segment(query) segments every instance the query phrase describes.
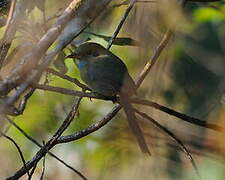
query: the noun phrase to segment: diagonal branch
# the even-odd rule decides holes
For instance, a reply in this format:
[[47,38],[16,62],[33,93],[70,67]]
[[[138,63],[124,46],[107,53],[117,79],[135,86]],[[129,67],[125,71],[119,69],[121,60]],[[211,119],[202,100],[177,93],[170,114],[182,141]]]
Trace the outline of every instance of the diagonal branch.
[[6,29],[4,33],[4,35],[1,41],[0,46],[0,71],[2,67],[5,59],[6,57],[12,41],[16,31],[16,27],[19,20],[17,19],[17,21],[14,20],[15,18],[19,18],[17,17],[15,15],[13,20],[13,16],[15,10],[16,2],[16,0],[11,0],[11,4],[10,9],[7,20],[6,25]]
[[113,34],[112,38],[110,39],[108,44],[107,47],[108,51],[110,49],[112,45],[114,40],[115,40],[121,29],[124,23],[130,12],[137,0],[131,0],[131,1],[122,18],[115,31]]
[[64,12],[57,20],[56,22],[47,32],[39,41],[33,49],[31,53],[27,54],[21,61],[22,62],[26,62],[21,65],[16,67],[10,75],[9,77],[4,80],[0,86],[0,94],[4,95],[8,93],[11,89],[15,88],[17,85],[32,68],[36,67],[39,61],[48,49],[57,38],[63,30],[64,28],[70,20],[76,16],[79,11],[79,10],[84,4],[85,0],[73,0],[68,7]]
[[65,88],[59,87],[55,87],[47,85],[39,84],[35,84],[31,86],[35,87],[34,88],[46,91],[49,91],[58,93],[68,95],[82,97],[86,97],[98,99],[112,101],[114,101],[118,100],[114,97],[107,96],[103,96],[103,95],[92,92],[88,92],[88,93],[82,91],[78,91]]
[[[225,128],[215,124],[209,123],[206,121],[196,118],[192,117],[182,113],[176,111],[172,109],[154,102],[148,100],[136,98],[131,98],[128,100],[132,103],[139,104],[152,107],[163,112],[181,119],[192,124],[206,128],[225,133]],[[118,99],[114,99],[113,97],[107,97],[94,93],[87,93],[59,87],[54,87],[45,85],[41,85],[37,84],[38,85],[34,85],[35,88],[48,91],[55,92],[68,95],[82,97],[86,97],[104,100],[110,101],[119,102]]]
[[83,89],[84,90],[92,90],[84,84],[78,81],[78,79],[74,78],[69,77],[71,76],[66,75],[54,70],[55,69],[47,68],[46,71],[47,72],[55,75],[61,78],[69,81],[75,84],[79,87]]
[[196,125],[213,130],[218,131],[224,133],[225,133],[225,128],[215,124],[209,123],[206,121],[201,120],[187,115],[176,111],[167,107],[161,105],[155,102],[150,101],[136,98],[133,98],[129,100],[133,103],[149,106],[161,111],[162,111],[170,115],[174,116],[192,124]]
[[[30,136],[21,128],[13,121],[11,119],[7,118],[7,119],[9,122],[11,124],[19,131],[30,141],[37,145],[38,147],[42,148],[43,146],[36,140]],[[66,163],[61,159],[54,154],[49,151],[48,150],[48,154],[52,157],[59,161],[60,162],[68,168],[70,169],[77,174],[80,174],[78,175],[82,176],[82,173],[75,169],[71,166]]]
[[64,136],[59,137],[56,143],[58,144],[61,143],[65,143],[70,142],[75,140],[80,139],[96,131],[104,126],[109,122],[111,121],[114,116],[118,113],[122,106],[120,105],[116,105],[106,116],[97,122],[93,124],[87,128],[84,129],[80,131],[70,135]]
[[[142,83],[153,67],[158,59],[162,52],[165,48],[169,42],[169,41],[173,35],[173,32],[171,28],[168,28],[168,29],[164,35],[158,46],[157,46],[153,55],[149,61],[145,66],[138,78],[137,77],[136,84],[138,88]],[[178,3],[182,8],[184,8],[187,0],[179,0]]]
[[[79,98],[74,104],[71,111],[70,112],[63,122],[61,126],[59,127],[57,131],[52,137],[46,144],[47,145],[42,146],[42,147],[30,161],[26,163],[26,168],[29,170],[33,167],[39,162],[41,158],[45,156],[51,148],[53,148],[56,143],[56,142],[58,139],[70,124],[74,118],[77,113],[80,102],[82,98]],[[9,180],[13,179],[17,179],[24,175],[26,173],[26,169],[23,167],[15,173],[10,177],[6,178]],[[83,174],[78,174],[81,178],[86,180],[87,178],[82,175]]]
[[167,45],[172,36],[173,35],[172,30],[167,30],[163,37],[161,41],[155,50],[155,51],[149,62],[147,63],[142,71],[138,77],[136,81],[136,84],[138,88],[142,83],[155,64],[164,49]]
[[21,159],[23,163],[24,169],[25,169],[28,176],[29,178],[30,176],[29,171],[26,166],[26,162],[24,157],[22,151],[19,146],[15,141],[15,140],[8,136],[2,132],[0,130],[0,135],[4,137],[13,143],[17,149],[19,153]]
[[[127,5],[130,3],[128,2],[130,1],[126,0],[125,1],[118,4],[115,4],[108,8],[116,8],[122,6]],[[151,0],[153,1],[149,0],[138,0],[134,3],[157,3],[157,0]]]

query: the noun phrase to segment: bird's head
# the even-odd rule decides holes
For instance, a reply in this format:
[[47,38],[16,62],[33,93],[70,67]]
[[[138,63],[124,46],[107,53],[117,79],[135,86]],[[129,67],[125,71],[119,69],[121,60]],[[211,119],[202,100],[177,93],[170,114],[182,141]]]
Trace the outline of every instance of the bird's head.
[[78,60],[85,61],[91,60],[91,58],[94,58],[102,55],[106,55],[110,53],[109,51],[104,48],[104,47],[99,44],[92,42],[87,42],[85,43],[84,43],[77,47],[77,48],[74,53],[73,53],[66,57],[69,58],[74,58]]

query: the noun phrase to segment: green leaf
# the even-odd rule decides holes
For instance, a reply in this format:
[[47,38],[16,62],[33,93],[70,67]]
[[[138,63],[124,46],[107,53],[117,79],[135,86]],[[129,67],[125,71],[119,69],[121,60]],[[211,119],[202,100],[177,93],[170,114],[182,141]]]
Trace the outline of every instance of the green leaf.
[[[113,44],[116,45],[123,46],[127,45],[132,46],[137,46],[139,44],[138,41],[135,40],[131,38],[127,37],[119,37],[115,39],[114,38]],[[99,38],[103,39],[108,42],[109,42],[112,37],[111,36],[107,36],[99,34],[98,34],[91,32],[84,32],[92,35],[93,35]]]

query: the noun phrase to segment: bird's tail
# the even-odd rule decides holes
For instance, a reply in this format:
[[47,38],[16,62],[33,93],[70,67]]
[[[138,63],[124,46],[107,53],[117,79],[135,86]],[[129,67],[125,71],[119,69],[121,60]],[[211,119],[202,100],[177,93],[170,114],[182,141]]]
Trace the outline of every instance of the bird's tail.
[[128,123],[130,127],[132,132],[136,138],[140,148],[143,153],[148,153],[150,156],[151,154],[149,150],[146,142],[144,138],[144,136],[140,127],[137,121],[137,118],[134,111],[132,106],[129,101],[127,96],[123,94],[120,94],[120,102],[124,109],[125,113],[127,117]]

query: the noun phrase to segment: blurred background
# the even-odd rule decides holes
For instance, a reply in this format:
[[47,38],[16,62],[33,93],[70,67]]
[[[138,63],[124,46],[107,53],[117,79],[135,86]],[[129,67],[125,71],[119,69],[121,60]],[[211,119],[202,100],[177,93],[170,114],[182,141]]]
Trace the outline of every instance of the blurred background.
[[[121,46],[116,45],[112,46],[111,51],[121,58],[126,64],[132,77],[135,79],[149,60],[168,27],[174,30],[174,35],[152,70],[138,91],[138,96],[153,101],[194,117],[225,127],[225,1],[210,3],[200,3],[188,2],[184,9],[179,8],[175,0],[171,1],[164,0],[146,1],[141,1],[136,3],[123,27],[119,37],[128,37],[132,39],[132,43]],[[88,179],[101,180],[121,179],[126,180],[145,180],[149,179],[170,180],[182,179],[186,180],[198,178],[187,156],[182,152],[177,144],[168,136],[145,119],[139,119],[151,152],[151,157],[142,154],[137,145],[134,138],[129,129],[124,113],[121,111],[111,122],[99,130],[86,137],[72,143],[57,145],[52,151],[69,164],[84,174]],[[223,180],[225,176],[225,135],[214,131],[192,125],[159,111],[138,105],[137,108],[146,113],[173,132],[185,145],[192,154],[203,180]],[[47,141],[54,133],[68,113],[76,97],[36,90],[28,103],[24,114],[12,119],[26,132],[40,142]],[[17,57],[27,53],[40,38],[48,27],[55,21],[54,17],[46,23],[47,27],[42,26],[44,20],[52,17],[66,7],[70,1],[59,1],[47,0],[45,4],[45,13],[43,17],[43,7],[35,1],[26,1],[26,9],[27,17],[20,26],[10,50],[12,53],[15,48],[20,47],[13,59],[1,72],[1,77],[4,78],[18,61]],[[88,39],[106,46],[107,42],[101,37],[93,34],[111,36],[124,13],[127,7],[127,1],[118,1],[111,2],[108,7],[81,36],[79,40]],[[85,128],[104,117],[115,104],[99,100],[84,98],[81,103],[78,116],[64,135],[72,133]],[[0,143],[0,179],[5,179],[23,165],[16,149],[11,142],[1,136]],[[46,168],[44,179],[80,179],[77,175],[57,161],[46,155]],[[7,134],[17,142],[24,154],[26,160],[31,159],[39,148],[32,143],[13,127],[9,127]],[[51,67],[73,77],[80,78],[77,68],[71,60],[64,61],[56,59]],[[78,90],[76,86],[52,75],[46,75],[42,81],[48,80],[48,84]],[[9,1],[0,1],[0,15],[3,23],[9,8]],[[42,164],[40,160],[33,178],[38,180],[42,171]],[[0,30],[0,38],[4,33],[5,27],[4,22]],[[69,46],[61,54],[70,54]],[[54,43],[51,48],[55,47]]]

